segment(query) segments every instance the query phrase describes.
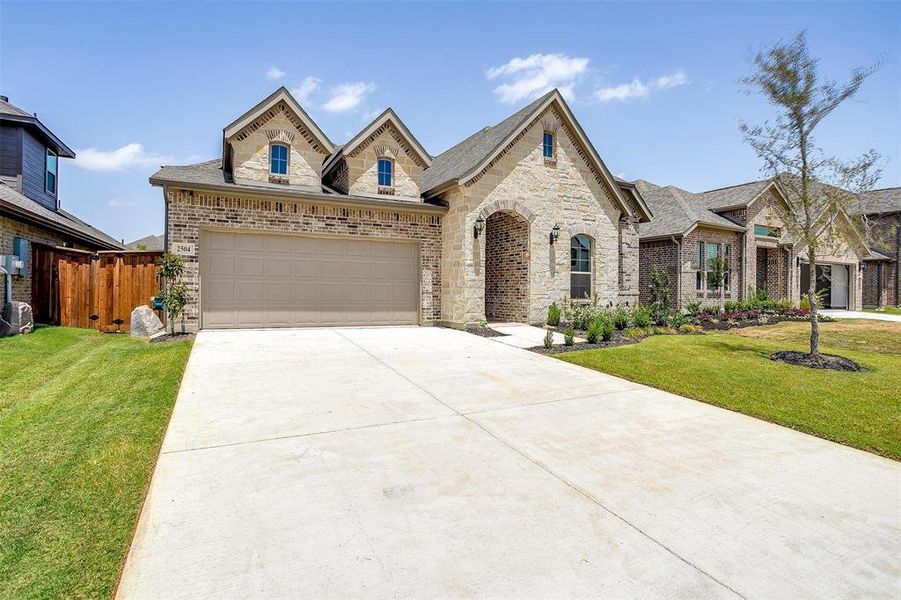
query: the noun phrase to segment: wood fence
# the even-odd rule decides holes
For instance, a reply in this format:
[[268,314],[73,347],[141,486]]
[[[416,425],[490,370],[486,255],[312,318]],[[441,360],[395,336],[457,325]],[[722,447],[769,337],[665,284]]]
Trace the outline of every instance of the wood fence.
[[151,299],[161,288],[159,273],[160,252],[103,251],[95,253],[64,248],[55,248],[34,244],[32,256],[32,301],[35,322],[57,325],[97,329],[104,332],[129,331],[131,310],[140,305],[150,305]]

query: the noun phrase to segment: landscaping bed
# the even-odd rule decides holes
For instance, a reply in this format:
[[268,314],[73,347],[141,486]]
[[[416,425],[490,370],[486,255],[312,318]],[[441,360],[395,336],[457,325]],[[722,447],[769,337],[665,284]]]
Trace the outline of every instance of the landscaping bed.
[[110,335],[87,329],[40,327],[30,334],[0,340],[0,513],[0,596],[39,598],[79,597],[111,598],[134,531],[192,343],[186,340],[153,344],[124,335]]

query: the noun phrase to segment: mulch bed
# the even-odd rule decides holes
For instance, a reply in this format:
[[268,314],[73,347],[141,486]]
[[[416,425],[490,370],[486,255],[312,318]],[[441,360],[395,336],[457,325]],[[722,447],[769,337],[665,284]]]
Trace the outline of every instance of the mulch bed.
[[543,346],[538,346],[527,349],[533,352],[546,355],[565,353],[577,351],[615,347],[633,344],[637,343],[650,336],[645,336],[630,338],[624,336],[613,339],[608,342],[600,342],[592,344],[587,342],[575,343],[571,346],[561,345],[555,345],[550,348],[546,348]]
[[166,333],[162,335],[152,336],[148,339],[152,343],[178,341],[190,339],[194,338],[195,334],[191,333],[175,332],[177,333]]
[[469,327],[465,329],[466,332],[482,337],[501,337],[509,335],[492,329],[488,327]]
[[818,355],[813,355],[797,351],[779,351],[770,355],[770,359],[776,361],[794,365],[818,369],[826,369],[849,372],[855,372],[864,371],[863,367],[854,361],[850,359],[836,355],[819,353]]

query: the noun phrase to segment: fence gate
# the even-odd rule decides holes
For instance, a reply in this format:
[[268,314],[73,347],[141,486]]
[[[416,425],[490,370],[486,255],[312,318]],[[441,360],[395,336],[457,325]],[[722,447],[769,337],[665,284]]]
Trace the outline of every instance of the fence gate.
[[97,329],[105,332],[126,331],[130,330],[130,313],[136,307],[144,304],[150,305],[151,299],[161,288],[159,273],[160,252],[103,251],[95,253],[70,249],[48,247],[34,244],[32,258],[32,301],[35,322],[56,325]]

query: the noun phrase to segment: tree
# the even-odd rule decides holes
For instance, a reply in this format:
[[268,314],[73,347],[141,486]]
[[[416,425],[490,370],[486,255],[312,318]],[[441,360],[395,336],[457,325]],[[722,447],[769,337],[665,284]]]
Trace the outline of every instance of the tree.
[[183,313],[188,300],[187,293],[187,286],[181,279],[185,270],[184,259],[179,255],[167,252],[161,258],[159,270],[160,276],[166,281],[166,291],[160,294],[163,299],[163,305],[167,314],[167,319],[170,329],[170,333],[174,333],[175,328],[174,323],[176,318],[182,316],[182,329],[184,333],[184,326]]
[[660,324],[665,323],[671,311],[670,291],[668,273],[664,270],[659,270],[655,264],[652,267],[650,293],[650,302],[652,318],[655,323]]
[[847,209],[857,201],[857,194],[872,188],[880,175],[877,163],[879,156],[873,149],[850,161],[843,161],[827,154],[815,144],[813,135],[818,125],[843,102],[857,93],[863,83],[880,65],[852,68],[848,83],[841,84],[823,79],[817,71],[818,60],[809,55],[805,33],[801,32],[788,42],[781,42],[755,55],[752,73],[741,81],[753,92],[761,94],[776,110],[776,120],[755,126],[742,122],[739,129],[764,163],[763,170],[779,180],[789,206],[777,210],[787,232],[794,240],[796,249],[806,250],[810,271],[808,298],[811,309],[810,355],[819,355],[819,328],[816,299],[816,258],[863,237],[863,220],[849,218]]
[[726,274],[728,271],[728,259],[722,256],[714,256],[709,261],[709,269],[707,272],[708,288],[718,290],[721,304],[724,300],[724,285]]

